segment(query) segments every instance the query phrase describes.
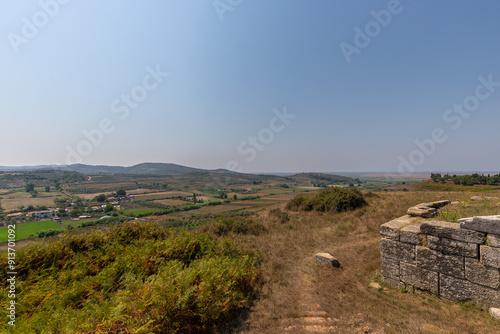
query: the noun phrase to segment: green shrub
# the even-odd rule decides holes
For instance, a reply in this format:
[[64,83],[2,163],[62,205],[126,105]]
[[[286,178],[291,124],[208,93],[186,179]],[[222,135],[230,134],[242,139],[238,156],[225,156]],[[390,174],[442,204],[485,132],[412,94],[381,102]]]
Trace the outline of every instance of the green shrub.
[[226,218],[224,217],[212,223],[204,225],[200,229],[201,232],[206,232],[220,236],[225,236],[231,233],[247,235],[259,235],[267,230],[261,223],[257,222],[252,219],[244,217]]
[[334,187],[335,188],[330,188],[319,191],[312,194],[299,194],[287,204],[287,209],[295,211],[309,211],[332,212],[341,212],[353,210],[367,205],[367,203],[362,192],[355,188],[348,188],[350,189]]
[[64,231],[59,230],[50,229],[48,229],[50,230],[41,231],[37,233],[37,236],[40,238],[42,238],[56,235]]
[[[250,306],[260,276],[255,255],[242,249],[233,242],[206,234],[185,233],[178,235],[168,229],[153,223],[132,223],[110,227],[107,232],[95,231],[86,235],[67,236],[60,241],[18,250],[16,255],[17,269],[16,333],[39,333],[41,328],[46,333],[207,333],[214,332],[218,325],[234,319],[241,310]],[[8,307],[6,271],[1,271],[2,288],[0,294],[0,307]],[[8,326],[3,322],[0,326],[0,332],[8,332]],[[0,255],[0,261],[7,262],[7,254]]]

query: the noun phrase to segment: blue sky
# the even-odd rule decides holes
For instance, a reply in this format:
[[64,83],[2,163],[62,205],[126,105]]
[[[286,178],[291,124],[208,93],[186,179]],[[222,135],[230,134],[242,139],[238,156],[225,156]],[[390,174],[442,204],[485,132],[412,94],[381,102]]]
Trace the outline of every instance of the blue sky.
[[[0,4],[0,74],[0,107],[2,119],[0,166],[81,163],[87,164],[128,165],[144,162],[168,162],[203,168],[229,168],[245,172],[352,171],[467,171],[500,170],[500,155],[494,152],[500,140],[500,38],[499,3],[492,1],[310,1],[300,0],[117,1],[42,0],[38,1],[5,1]],[[464,104],[468,107],[460,113],[452,108]]]

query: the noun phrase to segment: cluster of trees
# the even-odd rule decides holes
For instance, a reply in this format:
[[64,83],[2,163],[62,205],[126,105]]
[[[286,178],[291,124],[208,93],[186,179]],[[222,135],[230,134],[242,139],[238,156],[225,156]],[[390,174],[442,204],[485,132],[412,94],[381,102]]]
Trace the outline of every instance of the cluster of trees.
[[[31,194],[33,196],[31,197],[36,197],[38,193],[35,188],[35,184],[31,182],[29,182],[25,184],[25,191]],[[50,185],[49,187],[48,185],[44,187],[45,192],[50,192]],[[60,186],[60,184],[58,188],[57,186],[56,189],[59,189]]]
[[[93,200],[99,203],[103,203],[107,201],[109,197],[104,194],[100,194],[100,195],[95,196]],[[125,190],[123,189],[119,189],[121,190],[117,190],[116,193],[112,194],[111,197],[126,197],[127,194]]]
[[[197,198],[197,194],[195,193],[193,193],[193,203],[195,204],[199,203],[198,204],[204,203],[204,200],[203,199],[199,199]],[[200,193],[199,195],[201,195]]]
[[68,203],[66,199],[57,199],[59,198],[54,199],[55,206],[59,209],[58,216],[61,217],[67,217],[68,215],[73,217],[77,217],[82,215],[83,213],[87,211],[88,207],[88,201],[83,199],[84,198],[76,197],[74,200],[71,211],[70,210],[69,214],[64,210],[68,207]]
[[49,229],[51,230],[42,231],[38,232],[37,235],[40,238],[48,237],[51,236],[56,235],[62,232],[61,230],[57,230]]
[[244,197],[240,197],[241,202],[242,201],[247,200],[253,200],[260,199],[260,196],[248,196]]
[[38,193],[35,189],[35,184],[31,182],[27,183],[26,183],[25,187],[25,191],[31,194],[32,197],[36,197]]
[[353,179],[349,177],[346,177],[337,175],[319,174],[313,173],[308,175],[309,178],[319,183],[322,181],[327,183],[330,184],[344,184],[355,181],[355,182],[359,182],[359,179]]
[[29,171],[14,173],[0,174],[0,188],[17,188],[29,184],[33,184],[39,187],[53,186],[57,189],[62,190],[62,184],[71,185],[78,184],[84,182],[86,179],[84,175],[75,172],[71,172],[48,170],[42,170],[38,171]]
[[435,182],[439,182],[444,183],[450,181],[457,185],[473,186],[474,185],[500,185],[500,174],[492,175],[489,174],[487,175],[475,173],[470,175],[459,175],[461,176],[445,174],[443,176],[439,173],[431,173],[431,179]]

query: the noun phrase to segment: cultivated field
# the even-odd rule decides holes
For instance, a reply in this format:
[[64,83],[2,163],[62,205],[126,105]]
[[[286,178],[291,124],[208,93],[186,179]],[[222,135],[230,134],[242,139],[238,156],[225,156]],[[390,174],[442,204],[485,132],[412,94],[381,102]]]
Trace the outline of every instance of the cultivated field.
[[[16,224],[16,240],[20,240],[25,239],[31,236],[36,236],[39,232],[43,231],[52,230],[58,230],[62,231],[65,229],[63,228],[53,221],[38,221],[34,222]],[[7,241],[7,227],[2,227],[4,228],[0,228],[0,242],[4,242]]]
[[187,196],[189,197],[193,195],[193,192],[187,192],[172,191],[168,192],[158,192],[139,195],[136,195],[135,200],[159,200],[164,199],[181,196],[183,197]]

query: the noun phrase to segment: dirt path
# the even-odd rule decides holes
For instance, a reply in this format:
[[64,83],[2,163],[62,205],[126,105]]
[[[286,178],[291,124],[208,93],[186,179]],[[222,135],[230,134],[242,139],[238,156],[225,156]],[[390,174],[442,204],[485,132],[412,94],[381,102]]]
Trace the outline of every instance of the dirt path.
[[298,299],[298,317],[283,319],[281,329],[285,333],[332,333],[339,327],[335,325],[337,319],[329,317],[328,312],[323,309],[315,297],[317,293],[311,278],[310,274],[306,274],[301,279],[300,285],[298,287],[299,298]]

